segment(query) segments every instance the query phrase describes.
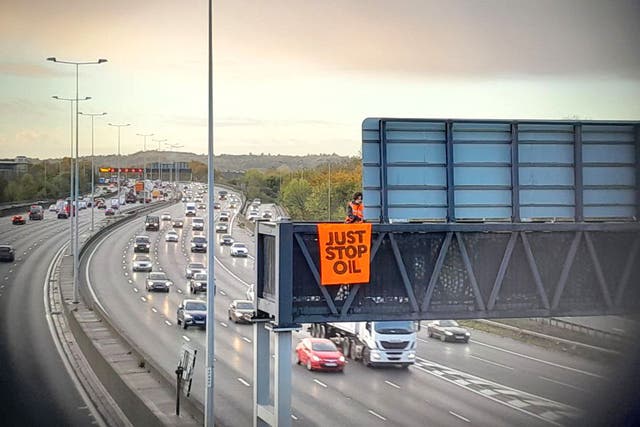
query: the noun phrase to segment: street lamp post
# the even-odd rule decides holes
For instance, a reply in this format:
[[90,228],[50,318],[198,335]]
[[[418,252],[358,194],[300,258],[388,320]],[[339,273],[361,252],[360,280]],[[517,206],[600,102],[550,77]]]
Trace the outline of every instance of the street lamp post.
[[122,124],[116,124],[108,123],[109,126],[117,127],[118,131],[118,135],[117,156],[117,192],[118,208],[118,212],[120,212],[120,171],[121,167],[120,160],[120,131],[122,127],[130,126],[130,123]]
[[[175,159],[172,163],[172,167],[170,171],[170,182],[172,183],[174,196],[176,190],[175,179],[176,175],[175,170]],[[175,144],[171,144],[165,143],[165,146],[169,147],[173,149],[185,147],[183,145]]]
[[159,143],[158,144],[158,172],[159,176],[158,178],[161,183],[162,181],[162,172],[160,160],[160,155],[161,143],[163,143],[167,141],[167,139],[163,139],[159,140],[154,139],[151,141]]
[[76,137],[75,158],[76,156],[75,171],[76,178],[75,185],[75,195],[74,204],[76,210],[75,225],[75,233],[74,270],[74,303],[78,303],[79,293],[78,284],[79,252],[79,222],[78,218],[79,212],[78,208],[79,200],[79,158],[78,153],[79,149],[78,126],[79,77],[79,65],[95,65],[107,62],[107,60],[102,58],[95,61],[67,61],[59,60],[54,57],[50,57],[46,60],[58,63],[73,65],[75,65],[76,71],[76,94],[75,98],[76,104]]
[[[70,175],[70,195],[69,199],[70,231],[70,243],[71,251],[75,262],[75,257],[77,250],[77,243],[74,238],[74,217],[77,222],[78,212],[76,208],[74,213],[73,200],[74,202],[74,180],[73,161],[74,157],[73,128],[73,102],[90,100],[92,97],[86,97],[82,99],[72,98],[64,98],[56,96],[52,96],[53,99],[63,101],[67,101],[70,103],[71,111],[71,122],[70,135],[71,139],[70,156],[70,167],[69,171]],[[77,271],[74,270],[73,288],[74,292],[74,303],[77,303],[78,292],[77,285]]]
[[107,114],[106,112],[100,113],[87,113],[79,112],[80,115],[89,116],[91,117],[91,175],[91,231],[94,232],[94,221],[95,199],[95,186],[94,177],[95,173],[94,156],[94,118],[96,117],[103,116]]
[[135,135],[144,137],[143,138],[143,203],[147,203],[146,202],[147,199],[145,194],[146,192],[146,137],[150,137],[155,135],[153,133],[147,134],[142,134],[138,133]]

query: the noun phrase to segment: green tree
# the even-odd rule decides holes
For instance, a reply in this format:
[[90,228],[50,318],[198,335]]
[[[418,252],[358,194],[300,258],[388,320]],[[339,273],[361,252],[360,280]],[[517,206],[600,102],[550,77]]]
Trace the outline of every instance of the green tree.
[[283,185],[281,196],[282,201],[289,213],[292,219],[301,220],[307,220],[309,217],[310,209],[308,204],[312,189],[311,185],[305,180],[301,178],[296,178]]

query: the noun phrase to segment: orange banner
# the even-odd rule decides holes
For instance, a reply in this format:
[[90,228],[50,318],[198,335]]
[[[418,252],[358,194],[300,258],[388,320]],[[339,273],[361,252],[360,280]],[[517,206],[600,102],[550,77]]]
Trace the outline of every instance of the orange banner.
[[345,224],[325,223],[317,225],[320,254],[321,280],[321,285],[334,285],[368,283],[370,279],[371,223]]

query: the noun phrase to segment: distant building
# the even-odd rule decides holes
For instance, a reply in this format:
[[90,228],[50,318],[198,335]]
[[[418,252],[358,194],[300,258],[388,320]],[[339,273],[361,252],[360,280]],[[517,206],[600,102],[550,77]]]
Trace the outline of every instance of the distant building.
[[24,156],[18,156],[14,159],[0,159],[0,175],[6,178],[10,177],[27,172],[29,163],[29,159]]

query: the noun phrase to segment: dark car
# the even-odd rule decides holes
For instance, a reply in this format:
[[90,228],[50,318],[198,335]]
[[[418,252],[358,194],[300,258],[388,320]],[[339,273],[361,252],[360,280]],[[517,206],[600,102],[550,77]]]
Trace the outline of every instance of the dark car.
[[[114,216],[115,214],[115,210],[112,208],[106,208],[105,211],[105,216]],[[57,216],[60,218],[60,215]]]
[[12,218],[12,224],[17,225],[22,225],[26,224],[26,221],[22,215],[14,215]]
[[145,220],[145,230],[148,231],[158,231],[160,227],[160,219],[158,216],[154,216],[148,215]]
[[175,228],[183,228],[184,222],[185,221],[181,218],[174,218],[172,222],[172,226]]
[[15,252],[13,247],[9,245],[0,245],[0,261],[11,262],[15,261]]
[[253,301],[245,300],[233,300],[229,307],[228,312],[228,319],[236,323],[243,322],[247,323],[251,323],[251,320],[254,314],[254,308]]
[[43,220],[44,216],[44,209],[42,206],[36,205],[32,205],[29,210],[29,220]]
[[201,252],[206,253],[207,251],[207,241],[206,237],[202,236],[194,236],[191,240],[191,252]]
[[134,252],[138,252],[149,253],[150,249],[151,243],[149,236],[146,236],[142,235],[140,236],[136,236],[134,242]]
[[58,211],[57,218],[60,219],[66,219],[68,218],[68,214],[66,210],[65,209],[61,209],[63,210]]
[[454,320],[436,320],[427,325],[428,336],[434,338],[440,338],[443,342],[447,341],[462,342],[467,343],[470,338],[470,334],[467,329],[462,327]]
[[235,242],[232,236],[228,234],[224,234],[226,235],[222,235],[220,241],[220,245],[226,246],[230,246]]
[[178,306],[177,313],[177,324],[182,325],[183,329],[187,329],[190,326],[198,326],[206,328],[207,318],[207,305],[205,301],[190,299],[186,299]]
[[323,338],[304,338],[296,347],[296,354],[297,364],[305,365],[308,370],[329,370],[342,372],[346,363],[344,355],[339,351],[331,340]]
[[199,292],[207,292],[207,283],[208,281],[206,273],[197,273],[190,279],[189,286],[191,294],[196,294]]

